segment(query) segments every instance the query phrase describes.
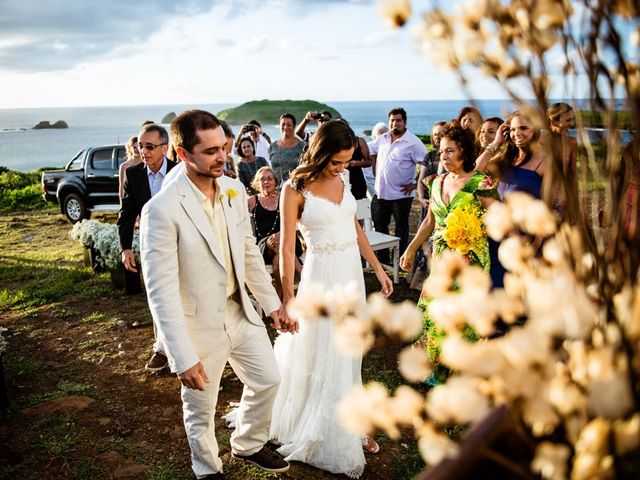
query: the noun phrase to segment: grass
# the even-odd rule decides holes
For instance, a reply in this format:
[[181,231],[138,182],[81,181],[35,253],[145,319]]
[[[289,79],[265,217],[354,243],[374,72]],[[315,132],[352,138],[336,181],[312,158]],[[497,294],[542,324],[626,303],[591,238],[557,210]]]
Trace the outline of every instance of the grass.
[[40,430],[41,434],[33,441],[33,446],[47,455],[51,457],[58,458],[62,460],[65,466],[69,466],[68,459],[69,455],[74,451],[77,444],[86,434],[85,430],[78,428],[72,428],[72,424],[67,423],[55,417],[51,417],[44,422]]
[[191,480],[193,477],[193,472],[189,467],[176,461],[172,461],[172,462],[157,464],[152,467],[145,475],[145,480]]
[[392,468],[393,476],[392,478],[401,479],[412,479],[421,472],[425,468],[425,464],[420,455],[417,444],[417,443],[413,441],[408,443],[402,443],[401,446],[407,450],[403,455],[398,455],[393,458]]
[[82,317],[81,323],[86,324],[92,324],[99,323],[109,318],[106,314],[99,312],[93,312],[87,316],[83,318]]
[[47,401],[72,396],[88,396],[95,397],[97,396],[93,385],[84,384],[66,380],[63,379],[58,382],[56,390],[42,394],[31,395],[24,400],[21,405],[21,408],[32,406]]

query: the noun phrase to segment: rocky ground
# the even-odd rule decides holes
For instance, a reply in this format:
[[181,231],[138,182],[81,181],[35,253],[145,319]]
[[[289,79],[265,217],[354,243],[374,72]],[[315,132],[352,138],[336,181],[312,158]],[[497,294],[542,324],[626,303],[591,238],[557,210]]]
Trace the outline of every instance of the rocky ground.
[[[178,380],[168,372],[150,376],[143,367],[150,354],[153,336],[145,295],[127,296],[112,287],[108,274],[95,274],[84,265],[82,247],[67,237],[70,226],[57,211],[0,215],[0,326],[7,328],[8,348],[1,356],[9,405],[0,415],[0,479],[84,479],[107,478],[182,479],[193,478],[189,465],[189,451],[182,424]],[[409,479],[423,467],[412,438],[406,434],[398,443],[378,434],[381,452],[368,458],[364,479]],[[231,479],[283,478],[292,479],[318,479],[341,478],[295,462],[290,471],[281,475],[266,474],[231,458],[228,439],[230,432],[218,419],[218,439],[227,476]],[[401,382],[396,367],[396,354],[400,347],[379,338],[376,346],[363,362],[364,379],[381,381],[393,388]],[[225,414],[230,402],[240,399],[241,384],[230,369],[224,372],[217,414]],[[419,293],[408,288],[403,277],[391,300],[416,302]],[[367,289],[372,292],[377,288],[375,278],[366,273]],[[100,215],[99,220],[114,221],[114,216]],[[142,326],[133,329],[134,321]]]

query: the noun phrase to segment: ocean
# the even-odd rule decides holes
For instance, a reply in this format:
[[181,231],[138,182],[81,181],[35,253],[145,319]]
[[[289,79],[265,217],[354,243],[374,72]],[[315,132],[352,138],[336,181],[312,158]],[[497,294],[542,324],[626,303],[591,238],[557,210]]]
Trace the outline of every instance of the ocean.
[[[146,120],[159,122],[164,115],[172,111],[178,113],[190,108],[200,108],[216,113],[235,104],[204,104],[195,105],[120,106],[116,107],[47,108],[0,109],[0,165],[14,170],[29,171],[44,167],[63,167],[83,147],[127,142],[129,137],[136,134],[141,123]],[[362,135],[364,130],[369,130],[378,122],[386,122],[388,110],[401,105],[407,112],[409,130],[415,133],[428,133],[436,121],[455,118],[459,110],[470,102],[464,101],[359,101],[355,102],[325,102],[340,112],[357,134]],[[477,102],[484,116],[505,115],[509,110],[510,102],[490,100]],[[53,122],[63,120],[69,125],[68,129],[31,130],[40,120]],[[266,132],[273,138],[279,138],[277,125],[263,125]]]

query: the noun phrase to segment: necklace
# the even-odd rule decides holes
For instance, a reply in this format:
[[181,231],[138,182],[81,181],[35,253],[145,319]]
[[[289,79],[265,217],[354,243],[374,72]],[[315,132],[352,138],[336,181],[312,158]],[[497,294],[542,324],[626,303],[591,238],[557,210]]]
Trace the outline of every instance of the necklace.
[[256,211],[260,203],[260,199],[256,197],[256,203],[254,207],[250,213],[252,219],[252,223],[254,230],[254,234],[257,240],[267,237],[279,231],[279,218],[278,197],[275,195],[270,195],[265,198],[276,198],[275,205],[276,209],[271,210],[260,204],[261,208],[270,212],[275,212],[275,216],[274,221],[269,231],[263,233],[260,229],[256,217]]

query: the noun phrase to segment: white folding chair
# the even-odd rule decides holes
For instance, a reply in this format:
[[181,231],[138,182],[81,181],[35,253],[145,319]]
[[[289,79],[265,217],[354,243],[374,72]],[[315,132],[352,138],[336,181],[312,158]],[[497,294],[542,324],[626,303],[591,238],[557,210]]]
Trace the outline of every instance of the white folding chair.
[[363,222],[363,230],[374,252],[383,249],[391,249],[393,266],[383,264],[384,268],[393,274],[393,280],[396,285],[399,281],[399,246],[400,238],[379,232],[375,231],[373,227],[373,223],[371,213],[371,204],[368,198],[357,200],[357,218]]

